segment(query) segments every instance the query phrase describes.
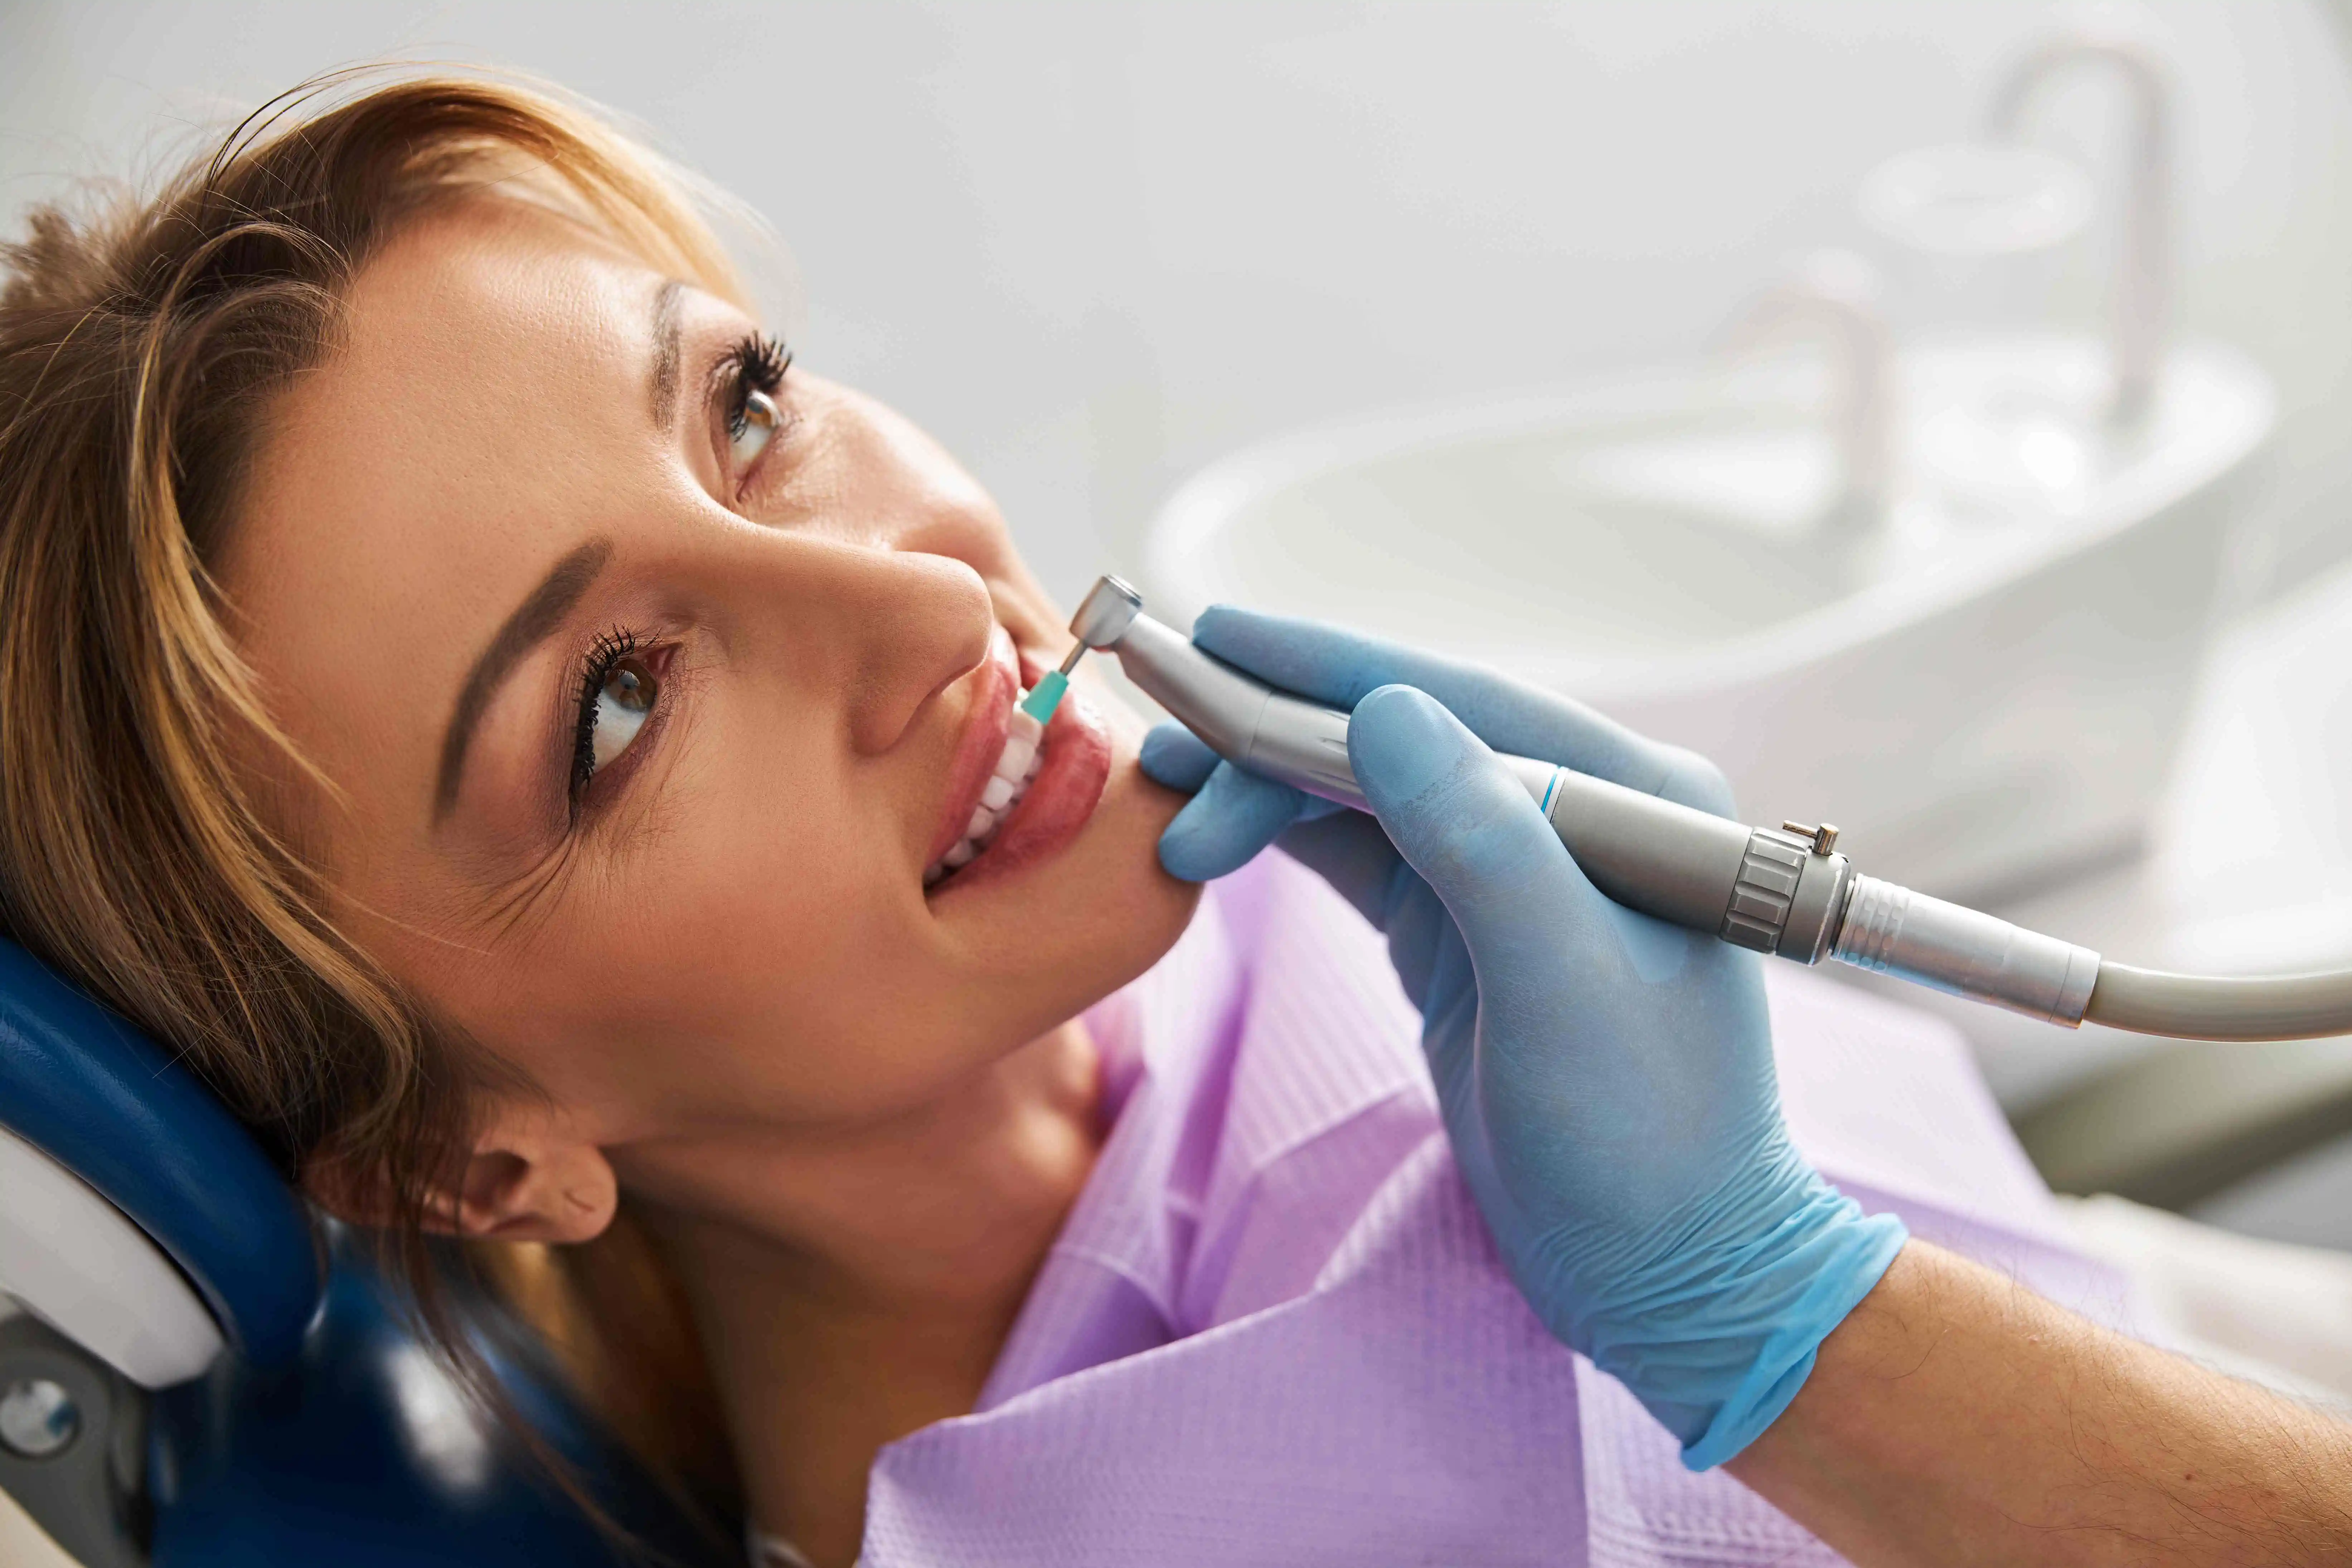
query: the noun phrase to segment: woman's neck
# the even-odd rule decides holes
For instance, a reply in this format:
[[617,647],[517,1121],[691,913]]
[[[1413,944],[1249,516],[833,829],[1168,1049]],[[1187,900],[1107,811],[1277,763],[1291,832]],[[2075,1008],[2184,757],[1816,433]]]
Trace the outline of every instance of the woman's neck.
[[1091,1169],[1098,1142],[1097,1057],[1081,1026],[1072,1023],[1022,1049],[950,1099],[885,1128],[814,1149],[722,1151],[720,1202],[664,1211],[658,1228],[689,1296],[728,1415],[752,1518],[763,1530],[787,1537],[822,1568],[852,1563],[862,1537],[866,1472],[880,1447],[926,1424],[971,1411],[1052,1240]]

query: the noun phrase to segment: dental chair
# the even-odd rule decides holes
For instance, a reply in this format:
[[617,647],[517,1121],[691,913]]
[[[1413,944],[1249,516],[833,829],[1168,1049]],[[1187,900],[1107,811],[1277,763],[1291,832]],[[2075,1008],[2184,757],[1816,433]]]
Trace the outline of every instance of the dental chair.
[[[408,1327],[400,1299],[350,1236],[320,1227],[258,1148],[201,1085],[165,1052],[14,945],[0,941],[0,1563],[10,1568],[220,1568],[224,1565],[335,1563],[338,1568],[609,1563],[627,1560],[530,1453],[474,1404]],[[509,1399],[581,1485],[660,1563],[740,1565],[740,1547],[646,1475],[583,1411],[525,1334],[485,1331],[482,1343]]]

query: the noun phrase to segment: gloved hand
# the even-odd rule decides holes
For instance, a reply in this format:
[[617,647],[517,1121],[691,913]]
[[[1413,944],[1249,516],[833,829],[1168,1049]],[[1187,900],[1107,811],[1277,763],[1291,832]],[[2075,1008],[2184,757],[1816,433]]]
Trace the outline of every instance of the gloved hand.
[[1780,1110],[1759,956],[1617,906],[1591,886],[1489,743],[1727,816],[1730,793],[1719,772],[1693,754],[1652,742],[1577,705],[1494,674],[1316,625],[1216,607],[1197,621],[1196,646],[1281,688],[1352,711],[1349,757],[1378,822],[1223,763],[1181,725],[1161,725],[1146,742],[1142,765],[1160,783],[1197,792],[1161,838],[1162,865],[1189,880],[1225,874],[1275,841],[1323,874],[1383,932],[1407,994],[1424,1016],[1424,1045],[1458,1163],[1521,1289],[1553,1333],[1622,1381],[1685,1445],[1685,1463],[1700,1469],[1729,1458],[1771,1423],[1804,1383],[1820,1342],[1876,1283],[1906,1237],[1898,1219],[1867,1217],[1819,1177],[1789,1141]]

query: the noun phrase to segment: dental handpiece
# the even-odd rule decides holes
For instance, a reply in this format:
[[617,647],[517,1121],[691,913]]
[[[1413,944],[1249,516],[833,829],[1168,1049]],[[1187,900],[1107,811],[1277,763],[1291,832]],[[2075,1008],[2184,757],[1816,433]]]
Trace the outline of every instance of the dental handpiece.
[[[1593,885],[1619,904],[1745,948],[1811,965],[1828,958],[2068,1027],[2090,1020],[2144,1033],[2210,1039],[2288,1039],[2352,1032],[2352,971],[2248,979],[2175,975],[2103,962],[2097,952],[1855,871],[1829,825],[1747,826],[1547,762],[1498,752]],[[1129,679],[1228,762],[1358,810],[1370,810],[1349,763],[1349,713],[1277,689],[1200,650],[1183,635],[1143,614],[1141,595],[1120,578],[1105,576],[1087,593],[1069,627],[1082,647],[1113,652]]]

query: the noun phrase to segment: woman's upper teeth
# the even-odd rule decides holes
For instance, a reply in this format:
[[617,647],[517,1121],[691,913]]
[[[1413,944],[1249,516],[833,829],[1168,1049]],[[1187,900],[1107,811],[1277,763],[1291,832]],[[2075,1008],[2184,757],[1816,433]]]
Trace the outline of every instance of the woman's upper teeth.
[[923,880],[928,887],[967,863],[978,854],[1023,795],[1040,767],[1039,747],[1044,728],[1016,706],[1010,716],[1007,739],[962,837],[937,863],[926,870]]

